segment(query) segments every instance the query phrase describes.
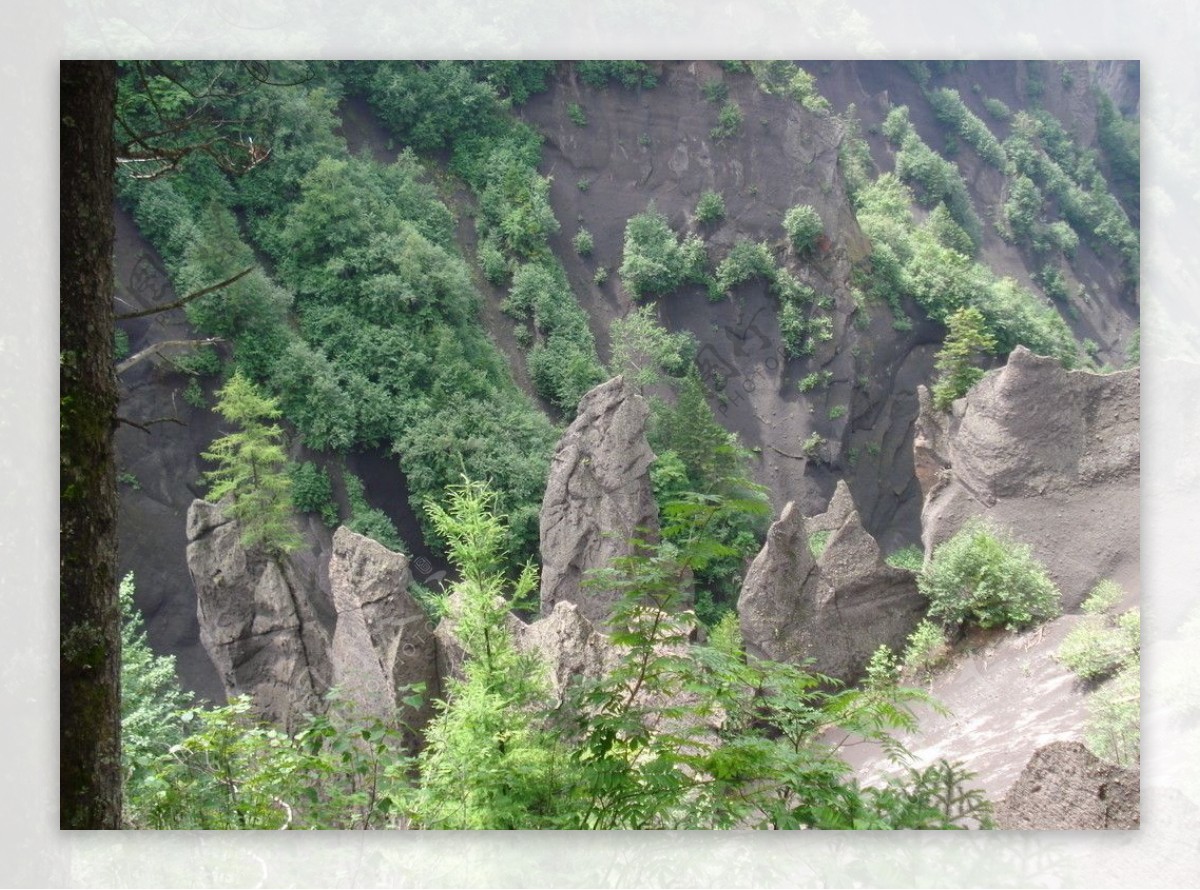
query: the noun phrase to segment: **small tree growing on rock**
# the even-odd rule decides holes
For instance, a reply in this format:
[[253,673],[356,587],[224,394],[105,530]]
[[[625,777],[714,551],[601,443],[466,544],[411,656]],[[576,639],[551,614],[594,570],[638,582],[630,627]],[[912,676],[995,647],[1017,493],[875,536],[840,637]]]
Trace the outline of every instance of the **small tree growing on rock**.
[[817,244],[824,230],[823,222],[817,211],[811,205],[797,205],[788,210],[783,219],[783,226],[796,252],[801,254],[811,251]]
[[238,371],[218,393],[217,412],[228,421],[237,424],[241,429],[216,439],[201,457],[218,465],[216,469],[206,473],[205,478],[212,485],[207,499],[215,504],[227,496],[232,496],[232,503],[227,512],[230,517],[239,521],[243,529],[242,543],[248,548],[261,546],[267,553],[278,554],[299,548],[301,542],[293,521],[292,482],[287,470],[287,460],[282,445],[282,430],[278,425],[270,422],[282,414],[276,401],[260,394],[251,382]]
[[969,389],[983,377],[985,372],[973,364],[984,353],[996,349],[996,340],[988,331],[986,321],[980,311],[973,307],[963,307],[951,314],[947,320],[948,332],[943,347],[936,356],[935,364],[939,377],[932,390],[934,405],[938,410],[948,410],[955,400],[965,395]]

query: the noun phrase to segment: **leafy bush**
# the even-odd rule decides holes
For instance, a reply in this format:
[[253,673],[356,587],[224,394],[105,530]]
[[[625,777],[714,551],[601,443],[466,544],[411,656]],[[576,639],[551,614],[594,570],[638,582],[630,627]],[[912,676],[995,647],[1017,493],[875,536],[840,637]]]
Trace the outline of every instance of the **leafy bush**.
[[573,238],[572,242],[575,249],[578,254],[585,257],[590,255],[594,248],[594,239],[590,232],[584,228],[580,228]]
[[324,523],[331,528],[335,527],[339,521],[338,511],[333,499],[332,485],[327,470],[311,462],[305,462],[298,464],[293,464],[290,470],[293,502],[298,511],[315,513],[320,516]]
[[607,267],[603,266],[599,266],[595,271],[593,278],[593,282],[598,286],[603,286],[607,281],[609,273]]
[[588,121],[585,113],[581,106],[577,103],[569,103],[567,107],[566,112],[568,119],[577,126],[582,127],[587,126]]
[[702,86],[702,92],[706,100],[715,104],[725,102],[728,96],[728,85],[723,81],[719,79],[711,79],[706,81]]
[[830,103],[816,91],[816,78],[790,60],[750,61],[749,66],[761,90],[769,95],[779,95],[788,97],[801,104],[806,110],[819,115],[828,115],[831,111]]
[[199,409],[206,407],[206,400],[202,389],[197,379],[192,377],[184,390],[182,397],[187,404],[194,408]]
[[1140,756],[1140,663],[1135,663],[1120,670],[1118,674],[1091,695],[1088,701],[1088,722],[1084,732],[1085,742],[1092,753],[1106,761],[1129,767],[1137,766]]
[[830,407],[828,412],[828,416],[831,421],[839,419],[847,414],[848,408],[844,405],[837,405]]
[[793,247],[797,253],[803,254],[812,251],[816,246],[824,231],[824,225],[818,212],[810,205],[797,205],[788,210],[783,219],[783,227]]
[[404,543],[391,519],[381,510],[370,505],[366,498],[365,487],[361,479],[348,471],[344,471],[343,476],[351,514],[345,525],[351,530],[376,541],[389,549],[399,553],[406,553],[410,552]]
[[719,111],[717,125],[710,131],[710,135],[713,140],[719,141],[734,137],[740,132],[743,122],[743,116],[740,108],[735,102],[725,102]]
[[681,242],[664,217],[651,205],[645,212],[630,218],[625,228],[623,258],[619,273],[625,286],[636,299],[652,293],[669,293],[689,281],[699,283],[704,281],[707,256],[703,241],[695,236]]
[[985,98],[983,101],[984,106],[988,113],[995,119],[1002,122],[1006,122],[1011,120],[1013,114],[1010,108],[1001,100],[994,98]]
[[614,61],[589,61],[579,61],[576,66],[580,77],[586,84],[598,88],[603,88],[613,81],[628,89],[651,89],[657,85],[657,79],[648,66],[642,62],[626,60]]
[[887,564],[894,567],[906,569],[918,574],[923,568],[924,564],[924,553],[922,548],[917,545],[908,545],[888,555],[886,559]]
[[800,380],[798,386],[801,392],[810,392],[822,387],[826,387],[832,384],[833,376],[832,371],[825,370],[817,372],[811,372]]
[[905,672],[913,676],[927,675],[947,658],[949,649],[944,629],[934,623],[926,619],[921,621],[908,638],[902,659]]
[[983,354],[995,349],[995,339],[988,334],[985,319],[980,311],[972,307],[957,309],[947,320],[948,331],[942,348],[934,360],[939,376],[932,390],[934,405],[940,410],[948,410],[956,399],[963,397],[971,387],[984,376],[983,370],[971,364]]
[[769,281],[774,279],[776,270],[774,258],[769,246],[764,242],[754,242],[744,238],[739,238],[732,247],[729,254],[718,266],[715,277],[717,290],[722,293],[727,293],[738,285],[757,277]]
[[920,590],[930,601],[929,616],[957,626],[969,622],[984,628],[999,627],[1018,629],[1056,616],[1060,613],[1059,592],[1044,570],[1031,555],[1029,547],[982,521],[972,520],[950,539],[936,548],[930,562],[918,580]]
[[826,441],[820,434],[814,431],[806,439],[802,444],[801,449],[803,454],[810,460],[818,460],[823,458]]
[[819,531],[811,533],[808,537],[808,545],[813,557],[819,559],[825,550],[831,535],[831,531]]
[[724,218],[726,211],[725,203],[721,194],[713,191],[709,190],[703,193],[697,203],[695,210],[695,219],[702,224],[712,223]]
[[949,127],[974,148],[985,162],[999,170],[1006,170],[1007,159],[1001,144],[991,132],[985,123],[970,111],[956,90],[944,88],[929,92],[928,97],[931,105],[939,122]]

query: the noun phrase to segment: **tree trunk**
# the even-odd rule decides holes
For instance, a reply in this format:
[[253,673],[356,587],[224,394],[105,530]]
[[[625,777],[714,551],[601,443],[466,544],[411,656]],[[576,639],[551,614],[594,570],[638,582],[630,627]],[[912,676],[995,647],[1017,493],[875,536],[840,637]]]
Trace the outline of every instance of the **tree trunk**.
[[61,829],[118,829],[121,823],[120,705],[120,625],[116,572],[116,492],[113,441],[117,399],[113,352],[113,237],[115,62],[62,62],[60,73],[60,809]]

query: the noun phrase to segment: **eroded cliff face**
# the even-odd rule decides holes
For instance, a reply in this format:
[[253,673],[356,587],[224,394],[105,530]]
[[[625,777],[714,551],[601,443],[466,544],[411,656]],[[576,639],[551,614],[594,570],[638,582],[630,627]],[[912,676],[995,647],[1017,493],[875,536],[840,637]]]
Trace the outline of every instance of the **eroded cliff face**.
[[[748,570],[737,606],[748,654],[773,660],[801,664],[812,659],[812,670],[849,682],[857,680],[874,650],[884,644],[899,650],[924,614],[928,602],[917,590],[914,573],[887,565],[874,538],[864,528],[847,486],[840,482],[827,512],[806,522],[796,505],[790,502],[768,532],[766,543]],[[808,537],[819,531],[829,535],[823,551],[814,559]]]
[[1018,540],[1028,543],[1063,592],[1063,609],[1073,609],[1099,580],[1111,578],[1133,593],[1139,590],[1140,380],[1138,368],[1106,374],[1066,371],[1059,363],[1017,347],[1004,367],[988,373],[948,414],[935,411],[924,389],[914,443],[916,471],[925,495],[922,517],[923,538],[927,553],[954,534],[970,517],[983,516],[1012,531]]
[[996,824],[1003,829],[1032,830],[1120,830],[1137,829],[1140,824],[1140,771],[1125,769],[1099,760],[1079,742],[1055,742],[1036,751],[1004,799],[996,808]]
[[320,712],[331,684],[328,600],[321,596],[315,564],[304,556],[270,557],[242,546],[240,525],[226,516],[220,506],[195,499],[187,514],[187,563],[196,590],[201,642],[217,669],[227,696],[250,694],[257,712],[265,719],[282,727],[291,729],[304,714]]
[[541,609],[548,615],[559,602],[573,602],[589,621],[605,623],[619,594],[599,586],[583,584],[589,571],[610,566],[614,559],[633,553],[632,539],[656,540],[658,529],[658,515],[648,470],[655,457],[644,436],[649,410],[644,399],[620,376],[592,389],[581,400],[577,416],[555,449],[540,517],[541,579]]
[[[275,558],[242,546],[240,524],[226,517],[221,506],[196,499],[188,510],[188,565],[195,586],[201,641],[218,671],[227,697],[248,694],[260,718],[291,730],[305,713],[323,713],[328,692],[336,687],[361,715],[388,720],[397,717],[416,730],[432,717],[432,701],[440,692],[433,626],[407,589],[411,579],[407,558],[343,527],[338,529],[328,550],[320,545]],[[402,702],[419,683],[424,692],[424,704],[416,709]]]

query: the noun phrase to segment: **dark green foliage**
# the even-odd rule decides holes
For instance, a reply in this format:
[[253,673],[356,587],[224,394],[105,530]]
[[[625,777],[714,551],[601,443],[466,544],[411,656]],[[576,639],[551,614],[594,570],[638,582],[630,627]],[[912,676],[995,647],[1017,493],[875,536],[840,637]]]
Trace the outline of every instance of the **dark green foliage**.
[[783,219],[783,227],[793,247],[797,253],[803,254],[811,252],[816,246],[824,231],[824,224],[816,209],[809,205],[797,205],[788,210]]
[[844,131],[838,150],[839,163],[845,182],[848,197],[854,203],[858,194],[870,183],[875,169],[869,146],[862,134],[861,123],[857,117],[855,105],[851,104],[847,108],[842,118]]
[[828,101],[817,92],[815,78],[793,62],[786,60],[770,60],[749,63],[760,89],[767,94],[785,96],[799,103],[808,111],[824,116],[830,113],[831,107]]
[[712,103],[724,103],[728,97],[728,86],[722,79],[712,79],[706,81],[702,86],[702,92],[706,100]]
[[941,202],[930,214],[925,221],[924,225],[940,245],[969,257],[975,248],[971,239],[963,229],[956,223],[945,204]]
[[685,376],[697,349],[694,337],[688,332],[670,333],[657,322],[654,306],[644,305],[633,309],[627,316],[614,320],[610,332],[612,351],[612,364],[614,373],[624,375],[629,382],[642,389]]
[[130,344],[127,332],[120,328],[115,328],[114,334],[113,357],[115,361],[120,361],[128,356],[130,351]]
[[554,74],[555,62],[545,60],[486,60],[470,62],[475,78],[492,84],[500,95],[509,97],[514,105],[521,105],[534,95],[546,90],[548,78]]
[[219,374],[222,366],[220,357],[215,349],[211,346],[202,346],[183,355],[176,359],[175,363],[183,372],[202,377],[212,377]]
[[332,485],[327,470],[311,462],[291,465],[292,498],[296,509],[302,512],[316,513],[329,528],[336,527],[339,521],[338,511],[333,499]]
[[736,103],[727,101],[722,106],[718,114],[717,124],[710,132],[710,137],[718,142],[735,136],[740,133],[743,122],[743,117],[740,107]]
[[184,389],[182,397],[187,404],[194,408],[200,409],[206,407],[206,401],[201,387],[197,379],[192,378]]
[[953,625],[973,624],[983,628],[1004,627],[1013,630],[1055,617],[1060,613],[1059,592],[1042,567],[1031,555],[1028,546],[1017,542],[1009,535],[974,519],[946,542],[938,546],[918,581],[921,592],[930,599],[929,616]]
[[995,340],[988,334],[984,317],[978,310],[972,307],[965,307],[957,310],[947,318],[947,334],[942,347],[934,362],[939,375],[932,392],[934,404],[939,410],[948,410],[956,399],[963,397],[970,388],[983,377],[984,372],[974,364],[981,356],[995,349]]
[[662,294],[671,292],[687,282],[704,282],[707,257],[703,241],[695,236],[681,242],[664,217],[651,205],[645,212],[630,218],[625,227],[623,259],[619,272],[624,285],[636,299],[651,294]]
[[342,471],[351,515],[345,524],[350,530],[376,541],[393,551],[401,553],[409,552],[391,519],[381,510],[370,505],[366,498],[365,486],[357,476],[347,471]]
[[707,189],[700,197],[695,207],[695,219],[702,224],[709,224],[724,218],[726,213],[725,203],[721,194]]
[[574,299],[560,266],[528,263],[517,268],[509,296],[504,306],[505,311],[519,318],[531,318],[541,337],[528,356],[529,369],[538,392],[568,415],[573,415],[582,395],[606,378],[606,373],[595,357],[595,344],[585,313]]
[[576,62],[576,69],[581,80],[588,85],[598,88],[604,88],[611,82],[616,82],[627,89],[651,89],[657,85],[657,78],[645,63],[631,60],[613,61],[588,60]]
[[1137,121],[1124,118],[1107,95],[1097,90],[1097,134],[1100,145],[1110,166],[1115,180],[1129,186],[1132,195],[1136,196],[1140,181],[1140,130]]

